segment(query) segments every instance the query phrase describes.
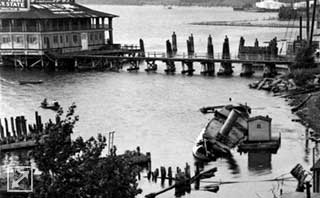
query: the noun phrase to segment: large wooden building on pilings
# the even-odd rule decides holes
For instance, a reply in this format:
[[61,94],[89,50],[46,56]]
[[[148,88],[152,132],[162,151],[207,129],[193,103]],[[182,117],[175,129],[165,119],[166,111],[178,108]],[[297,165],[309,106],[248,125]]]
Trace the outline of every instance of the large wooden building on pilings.
[[113,44],[113,37],[112,20],[116,15],[106,13],[93,10],[78,4],[73,0],[5,0],[6,3],[0,5],[0,52],[4,65],[13,65],[17,67],[47,67],[52,66],[57,67],[64,64],[73,66],[76,61],[68,60],[62,60],[55,57],[62,54],[77,53],[96,50],[119,48],[121,46]]

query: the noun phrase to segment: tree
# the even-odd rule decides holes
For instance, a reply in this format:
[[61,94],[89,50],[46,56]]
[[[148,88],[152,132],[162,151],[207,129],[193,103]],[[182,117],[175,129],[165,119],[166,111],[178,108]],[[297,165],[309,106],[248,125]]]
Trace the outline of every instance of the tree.
[[131,163],[129,157],[125,155],[121,156],[111,156],[101,157],[101,154],[106,145],[106,138],[100,134],[95,138],[92,137],[85,141],[80,137],[75,140],[70,139],[75,124],[78,120],[78,116],[74,116],[75,105],[71,105],[64,119],[60,119],[64,112],[59,112],[56,118],[56,123],[49,121],[46,125],[43,133],[36,136],[37,145],[32,154],[36,164],[41,174],[35,183],[35,197],[72,197],[76,198],[89,197],[106,197],[110,198],[117,197],[133,197],[142,192],[138,187],[136,177],[139,170]]

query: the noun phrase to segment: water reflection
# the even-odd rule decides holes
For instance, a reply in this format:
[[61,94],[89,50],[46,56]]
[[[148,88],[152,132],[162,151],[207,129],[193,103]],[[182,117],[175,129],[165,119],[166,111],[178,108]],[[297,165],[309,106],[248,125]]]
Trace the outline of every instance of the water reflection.
[[260,151],[254,152],[250,151],[249,153],[248,151],[248,167],[249,171],[256,172],[262,172],[268,171],[266,172],[271,172],[272,167],[271,160],[272,159],[271,155],[272,155],[270,151]]

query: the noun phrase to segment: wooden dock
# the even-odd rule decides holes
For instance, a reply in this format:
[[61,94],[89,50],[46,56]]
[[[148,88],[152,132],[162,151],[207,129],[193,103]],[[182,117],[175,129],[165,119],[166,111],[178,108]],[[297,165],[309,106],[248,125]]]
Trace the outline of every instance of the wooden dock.
[[[122,45],[117,44],[97,50],[88,50],[75,53],[49,53],[40,59],[48,63],[44,64],[56,70],[64,69],[87,70],[97,69],[117,71],[128,65],[127,71],[139,71],[141,63],[146,63],[146,72],[153,72],[157,71],[159,62],[166,64],[165,73],[170,74],[176,73],[177,69],[177,63],[181,64],[181,73],[192,76],[196,69],[203,75],[213,76],[216,75],[231,75],[233,72],[233,64],[240,64],[242,68],[241,76],[251,76],[254,72],[254,65],[264,65],[265,73],[270,73],[266,76],[271,76],[276,74],[276,65],[284,65],[285,68],[294,63],[294,55],[279,55],[276,38],[270,41],[267,46],[259,46],[258,39],[253,46],[244,46],[244,38],[240,38],[238,53],[230,54],[229,41],[227,35],[224,40],[222,52],[214,52],[214,48],[211,35],[208,36],[207,51],[198,53],[195,52],[194,41],[194,37],[192,33],[186,41],[187,49],[186,53],[178,52],[177,43],[177,35],[173,32],[171,40],[166,41],[166,52],[151,52],[145,51],[144,42],[141,38],[138,45]],[[25,59],[29,57],[24,55],[15,55],[13,59]],[[215,69],[215,63],[221,64],[217,73]],[[38,61],[29,67],[34,67],[40,62]],[[33,62],[30,60],[22,60],[26,62]],[[17,60],[11,60],[11,62],[17,62]]]

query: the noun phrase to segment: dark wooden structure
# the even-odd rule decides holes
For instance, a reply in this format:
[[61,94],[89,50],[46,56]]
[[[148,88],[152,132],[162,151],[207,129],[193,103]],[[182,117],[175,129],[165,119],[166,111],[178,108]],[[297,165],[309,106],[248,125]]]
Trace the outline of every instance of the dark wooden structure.
[[[93,10],[78,4],[73,0],[31,0],[27,0],[28,4],[30,4],[27,8],[22,10],[18,9],[14,10],[10,9],[0,9],[0,54],[5,65],[14,65],[17,67],[35,67],[37,66],[44,67],[48,65],[58,66],[62,65],[65,60],[57,59],[54,55],[61,54],[96,50],[101,48],[108,49],[113,48],[118,45],[113,45],[113,37],[112,20],[116,15],[106,13]],[[107,37],[105,31],[109,32]]]
[[313,166],[311,169],[311,170],[313,173],[313,192],[318,193],[320,192],[320,160],[318,160]]

